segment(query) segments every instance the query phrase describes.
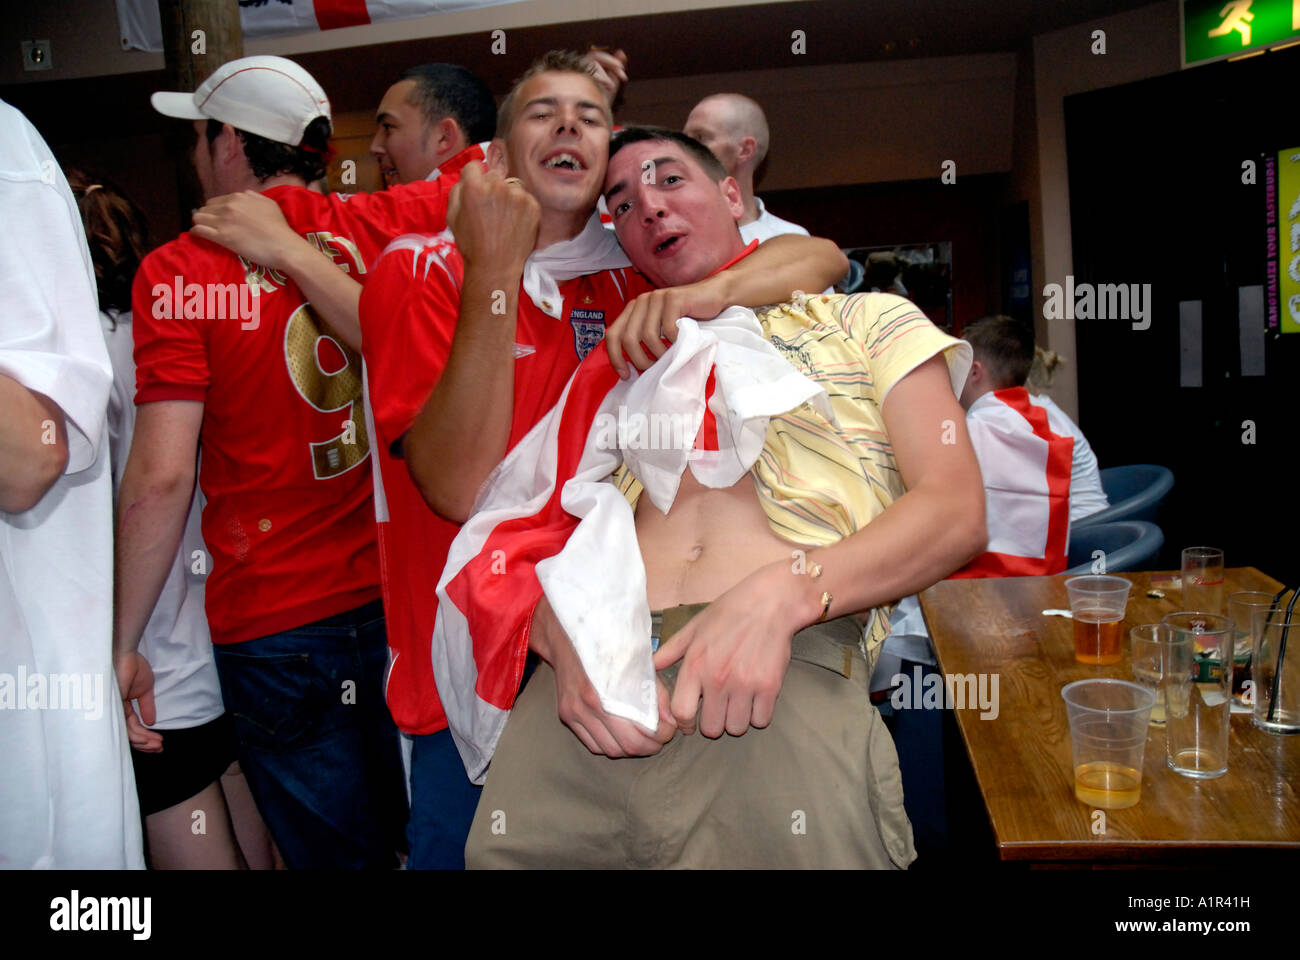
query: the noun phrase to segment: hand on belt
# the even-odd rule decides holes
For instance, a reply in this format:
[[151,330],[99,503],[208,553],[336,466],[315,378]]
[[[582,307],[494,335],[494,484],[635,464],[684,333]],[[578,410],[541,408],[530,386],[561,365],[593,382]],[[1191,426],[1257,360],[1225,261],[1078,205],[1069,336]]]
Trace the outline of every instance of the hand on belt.
[[[793,635],[791,653],[792,658],[824,668],[848,678],[853,677],[855,660],[859,671],[866,670],[865,656],[862,650],[862,627],[854,616],[847,616],[812,624]],[[695,603],[675,606],[661,611],[651,611],[651,642],[653,652],[683,629],[695,616],[708,607],[709,603]]]

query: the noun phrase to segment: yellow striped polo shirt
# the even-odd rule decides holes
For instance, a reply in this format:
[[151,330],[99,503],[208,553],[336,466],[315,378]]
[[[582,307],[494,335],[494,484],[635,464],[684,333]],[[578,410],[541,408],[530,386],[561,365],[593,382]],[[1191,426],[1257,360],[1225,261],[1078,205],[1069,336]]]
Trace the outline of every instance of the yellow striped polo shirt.
[[[800,546],[828,546],[864,527],[906,492],[882,416],[882,405],[894,385],[929,358],[944,353],[954,391],[958,396],[971,364],[971,346],[942,332],[912,302],[893,294],[871,293],[850,295],[816,295],[756,312],[767,338],[796,369],[825,388],[838,425],[831,424],[809,404],[771,419],[762,453],[749,472],[774,533]],[[872,618],[866,647],[871,663],[888,632],[888,609],[878,608],[880,615]],[[634,506],[642,486],[624,467],[613,480]]]

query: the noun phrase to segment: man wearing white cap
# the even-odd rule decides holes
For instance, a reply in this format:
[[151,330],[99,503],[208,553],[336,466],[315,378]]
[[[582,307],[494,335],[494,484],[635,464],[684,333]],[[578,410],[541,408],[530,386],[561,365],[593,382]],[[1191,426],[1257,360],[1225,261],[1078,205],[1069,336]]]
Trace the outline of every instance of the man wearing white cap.
[[202,447],[198,481],[207,499],[202,531],[213,561],[207,587],[207,611],[225,703],[235,719],[240,763],[276,842],[290,867],[394,867],[407,811],[397,738],[382,693],[386,648],[373,508],[368,433],[362,411],[360,360],[350,344],[356,339],[319,318],[338,316],[336,298],[356,300],[354,280],[365,282],[369,264],[392,237],[421,227],[446,188],[434,182],[368,196],[342,197],[282,188],[305,185],[324,176],[331,123],[327,96],[305,70],[283,58],[258,56],[226,63],[193,93],[156,93],[152,102],[160,113],[196,122],[195,167],[207,197],[254,189],[278,204],[289,224],[340,269],[302,284],[187,233],[146,257],[133,285],[138,423],[119,499],[114,657],[119,683],[127,700],[148,694],[152,677],[136,648],[181,534]]

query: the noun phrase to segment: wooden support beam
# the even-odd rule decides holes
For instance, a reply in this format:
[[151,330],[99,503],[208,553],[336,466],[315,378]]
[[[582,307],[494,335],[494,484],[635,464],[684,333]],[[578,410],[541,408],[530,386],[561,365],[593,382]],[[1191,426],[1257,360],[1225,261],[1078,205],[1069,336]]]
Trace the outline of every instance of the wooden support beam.
[[[242,35],[238,4],[232,0],[159,0],[168,90],[193,91],[224,63],[243,56]],[[180,219],[184,227],[189,227],[191,211],[202,204],[203,198],[191,161],[191,150],[195,141],[192,131],[183,129],[178,122],[176,135],[170,139],[169,149],[176,163]]]
[[244,56],[238,4],[230,0],[159,0],[166,70],[173,90],[192,91],[222,64]]

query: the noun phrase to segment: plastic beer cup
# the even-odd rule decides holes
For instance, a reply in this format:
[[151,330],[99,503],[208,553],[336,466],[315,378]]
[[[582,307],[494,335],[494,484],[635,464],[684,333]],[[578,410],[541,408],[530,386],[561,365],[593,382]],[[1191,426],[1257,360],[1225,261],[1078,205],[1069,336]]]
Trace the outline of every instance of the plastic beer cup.
[[1147,687],[1127,681],[1112,679],[1086,679],[1069,683],[1060,691],[1066,703],[1071,736],[1075,797],[1092,808],[1121,809],[1133,806],[1140,801],[1143,763],[1151,709],[1155,702],[1155,693]]
[[1131,584],[1126,578],[1107,575],[1086,575],[1068,578],[1065,582],[1074,626],[1075,660],[1089,664],[1114,664],[1122,657],[1122,626]]

